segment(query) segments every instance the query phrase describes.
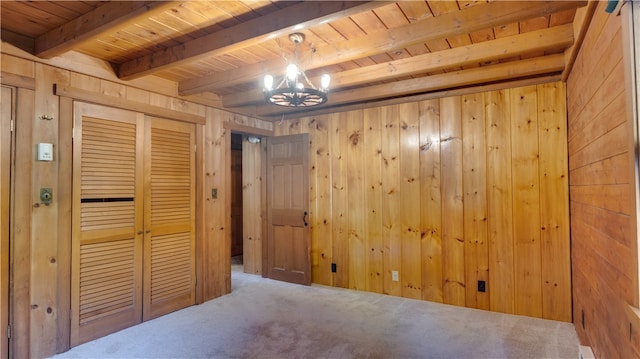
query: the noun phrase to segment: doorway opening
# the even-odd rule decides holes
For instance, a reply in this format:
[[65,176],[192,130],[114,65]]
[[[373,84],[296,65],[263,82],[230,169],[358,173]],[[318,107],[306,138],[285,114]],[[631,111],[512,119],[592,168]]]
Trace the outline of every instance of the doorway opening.
[[229,188],[232,193],[229,197],[231,214],[231,230],[230,241],[231,271],[240,271],[250,274],[263,275],[263,257],[262,238],[265,215],[264,200],[266,189],[264,179],[264,155],[265,151],[263,137],[271,135],[263,131],[253,131],[246,128],[232,130],[229,148],[229,179],[230,183]]
[[236,133],[232,133],[231,136],[231,224],[231,261],[232,271],[244,271],[243,264],[243,182],[242,159],[243,155],[242,150],[243,135]]

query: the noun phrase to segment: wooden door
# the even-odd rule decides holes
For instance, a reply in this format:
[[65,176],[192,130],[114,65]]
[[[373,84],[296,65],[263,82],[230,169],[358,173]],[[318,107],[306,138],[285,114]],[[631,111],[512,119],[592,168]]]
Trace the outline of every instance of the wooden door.
[[148,320],[195,303],[195,130],[192,124],[149,117],[146,123],[145,150],[145,193],[144,238],[144,320]]
[[143,211],[142,173],[143,169],[143,115],[127,111],[82,103],[74,103],[74,150],[72,205],[72,244],[71,347],[139,323],[142,317],[142,269]]
[[12,130],[10,132],[12,116],[12,89],[7,87],[2,86],[0,96],[0,128],[3,128],[0,132],[0,240],[0,339],[0,358],[8,358],[9,349],[9,345],[7,329],[9,324],[9,234],[10,213],[9,209],[10,203],[9,199],[11,178],[10,174],[11,162],[11,138]]
[[310,236],[308,211],[309,201],[309,143],[308,134],[268,138],[267,149],[268,234],[267,255],[267,274],[269,278],[295,283],[309,285],[311,281],[310,248]]

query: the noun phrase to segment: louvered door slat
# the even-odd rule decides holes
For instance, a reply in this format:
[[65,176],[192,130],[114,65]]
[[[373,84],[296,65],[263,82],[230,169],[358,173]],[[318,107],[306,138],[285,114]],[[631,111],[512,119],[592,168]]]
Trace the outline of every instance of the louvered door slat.
[[147,190],[149,195],[145,204],[145,228],[151,230],[149,236],[145,236],[145,295],[144,316],[145,320],[191,305],[195,300],[195,227],[194,218],[195,213],[194,194],[195,182],[194,151],[194,131],[192,125],[152,118],[147,124],[147,134],[146,153],[149,165],[146,175],[150,186]]
[[93,105],[75,103],[74,124],[76,136],[74,140],[73,198],[72,281],[72,311],[71,345],[74,346],[140,322],[142,317],[142,237],[136,234],[142,227],[142,193],[141,183],[143,166],[139,158],[143,155],[142,144],[138,138],[143,130],[143,118],[135,113]]

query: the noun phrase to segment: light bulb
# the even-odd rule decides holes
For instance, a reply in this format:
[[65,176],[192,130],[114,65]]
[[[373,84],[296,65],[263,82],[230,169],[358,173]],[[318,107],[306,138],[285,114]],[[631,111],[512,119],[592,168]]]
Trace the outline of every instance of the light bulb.
[[271,91],[273,87],[273,80],[274,82],[273,76],[272,76],[268,74],[264,76],[264,86],[266,90]]
[[321,87],[323,90],[327,90],[329,86],[330,82],[330,75],[326,74],[323,74],[321,77]]
[[296,89],[297,87],[300,91],[301,90],[305,87],[304,86],[302,83],[298,82],[297,84],[296,82]]
[[286,69],[286,75],[289,80],[294,81],[296,80],[298,73],[298,67],[294,64],[289,64]]

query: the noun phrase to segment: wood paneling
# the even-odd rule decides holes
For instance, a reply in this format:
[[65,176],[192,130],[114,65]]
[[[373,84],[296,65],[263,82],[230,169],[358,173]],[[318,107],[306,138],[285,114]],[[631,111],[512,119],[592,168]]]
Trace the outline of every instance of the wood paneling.
[[10,232],[9,228],[10,208],[10,188],[11,178],[10,174],[11,164],[11,140],[13,131],[8,131],[12,126],[14,103],[13,89],[8,87],[2,86],[0,89],[0,102],[2,106],[0,110],[0,127],[4,129],[0,135],[0,232],[0,332],[0,358],[8,358],[9,352],[9,343],[7,329],[9,325],[9,239]]
[[537,94],[535,85],[511,90],[510,101],[512,118],[511,125],[512,159],[513,207],[514,229],[514,258],[515,290],[517,294],[515,298],[515,313],[522,313],[532,316],[542,316],[541,269],[540,238],[540,205],[539,201],[538,144]]
[[[636,313],[630,315],[629,305],[637,306],[638,257],[635,209],[636,188],[633,172],[634,161],[633,124],[627,92],[632,90],[623,86],[628,75],[623,62],[625,47],[623,22],[628,18],[604,12],[606,3],[599,2],[583,44],[567,82],[568,138],[568,153],[570,164],[571,249],[573,293],[573,314],[576,330],[582,343],[591,346],[597,357],[610,357],[631,358],[639,355]],[[542,238],[542,249],[550,260],[567,249],[554,238],[564,231],[565,223],[555,222],[560,226],[557,230],[548,219],[542,223],[546,229]],[[556,174],[540,182],[541,186],[550,186],[552,192],[556,191],[553,187],[558,186],[557,170],[551,162],[547,162],[541,152],[540,166],[550,166],[544,172]],[[544,278],[543,295],[556,288],[549,285],[567,278]],[[550,140],[555,142],[557,134],[551,133]],[[558,310],[556,302],[550,310]],[[550,202],[550,197],[541,202]],[[628,9],[632,4],[624,5]]]
[[243,224],[241,228],[243,241],[243,256],[244,272],[254,274],[262,274],[262,247],[263,243],[262,226],[263,219],[262,212],[262,193],[263,189],[262,172],[262,145],[249,143],[246,139],[242,141],[242,176],[241,180],[242,186],[242,196]]
[[[322,231],[323,236],[312,234],[312,248],[338,265],[333,282],[328,281],[329,266],[313,266],[313,277],[318,283],[359,288],[365,283],[365,290],[464,306],[571,322],[567,181],[566,138],[565,89],[562,83],[549,84],[482,93],[285,121],[276,125],[275,134],[310,133],[312,154],[323,171],[311,171],[316,188],[310,204],[320,215],[311,217],[312,232]],[[486,281],[486,292],[478,292],[478,281]],[[398,271],[398,281],[393,280],[391,271]],[[302,125],[306,123],[324,124],[322,127]]]
[[489,277],[487,288],[490,294],[490,309],[506,313],[515,313],[515,293],[514,262],[513,213],[512,165],[511,152],[511,111],[509,91],[495,91],[485,93],[485,116],[487,156],[486,162],[487,188],[487,218],[491,219],[488,223],[488,241]]
[[[230,197],[227,206],[227,197],[231,195],[224,190],[227,182],[226,177],[230,175],[230,168],[224,164],[227,163],[227,148],[230,156],[230,131],[223,128],[224,120],[228,117],[225,112],[213,109],[207,109],[208,124],[203,131],[204,156],[201,170],[203,178],[204,195],[203,218],[207,218],[204,225],[202,252],[209,255],[197,257],[202,261],[202,272],[197,276],[207,283],[203,289],[203,300],[208,300],[230,292],[231,288],[230,273],[230,229],[227,225],[226,217],[230,212]],[[214,188],[219,192],[217,198],[212,198],[211,193]]]
[[[47,282],[41,282],[36,278],[32,279],[31,274],[32,261],[31,257],[32,249],[31,237],[32,231],[32,207],[34,203],[32,198],[33,166],[33,161],[16,161],[14,166],[13,183],[13,209],[14,213],[12,227],[12,277],[13,281],[12,294],[12,356],[17,357],[31,357],[31,344],[36,342],[36,338],[31,336],[31,323],[30,288],[35,285],[49,286]],[[18,88],[16,97],[15,148],[16,155],[21,153],[22,158],[34,158],[34,142],[32,137],[35,115],[34,109],[35,91]],[[52,353],[56,348],[48,348]]]
[[[206,118],[206,126],[196,125],[198,149],[197,154],[202,159],[197,166],[196,192],[202,195],[197,198],[198,226],[197,237],[198,299],[199,303],[230,292],[230,272],[227,218],[230,212],[226,205],[225,177],[228,172],[225,145],[229,143],[226,139],[225,123],[232,123],[244,128],[251,128],[270,133],[271,123],[213,109],[177,96],[177,87],[162,81],[138,80],[125,84],[100,65],[81,57],[36,62],[23,54],[13,55],[6,53],[4,43],[1,61],[2,73],[31,80],[16,83],[16,151],[13,219],[11,224],[13,231],[13,306],[12,349],[15,357],[46,357],[69,348],[69,319],[71,264],[71,149],[72,133],[71,98],[60,98],[52,94],[52,84],[56,83],[89,92],[101,94],[93,99],[103,104],[136,102],[151,108],[161,106],[177,114]],[[54,162],[35,162],[35,143],[49,142],[54,144]],[[39,188],[54,186],[54,205],[45,206],[39,204]],[[219,199],[212,203],[210,196],[212,188],[219,188]],[[38,118],[43,114],[51,115],[54,119],[48,122]],[[21,88],[23,83],[31,89]]]
[[465,271],[465,241],[463,219],[464,205],[463,201],[462,150],[461,97],[450,97],[441,100],[440,109],[440,136],[442,185],[441,189],[442,199],[442,236],[443,290],[443,303],[465,306],[465,288],[466,284]]

